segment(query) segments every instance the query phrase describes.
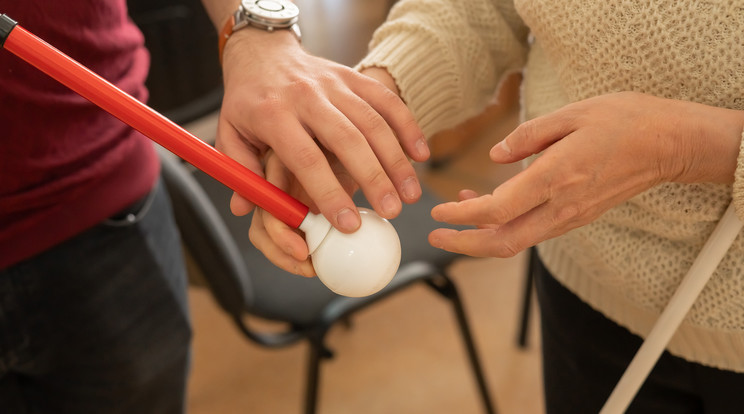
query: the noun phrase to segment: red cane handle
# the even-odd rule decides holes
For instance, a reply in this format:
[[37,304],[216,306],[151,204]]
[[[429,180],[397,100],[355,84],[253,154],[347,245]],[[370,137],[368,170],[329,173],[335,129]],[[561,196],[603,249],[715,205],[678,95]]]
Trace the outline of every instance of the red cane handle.
[[[297,229],[309,211],[308,207],[234,160],[230,158],[99,76],[71,58],[16,24],[15,25],[5,33],[4,48],[71,89],[93,103],[214,178],[292,227]],[[4,14],[0,18],[7,18]]]

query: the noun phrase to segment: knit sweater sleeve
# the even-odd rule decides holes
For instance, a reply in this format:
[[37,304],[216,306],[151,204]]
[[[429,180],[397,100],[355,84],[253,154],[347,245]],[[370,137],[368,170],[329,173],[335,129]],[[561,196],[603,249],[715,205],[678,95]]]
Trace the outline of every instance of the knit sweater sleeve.
[[484,0],[400,0],[392,9],[387,20],[374,34],[368,54],[356,68],[360,70],[369,67],[382,67],[387,69],[396,81],[402,97],[413,113],[427,138],[439,130],[448,128],[480,112],[493,96],[504,76],[522,68],[526,59],[528,30],[515,11],[512,1]]
[[737,166],[734,179],[733,192],[733,201],[736,212],[740,220],[744,221],[744,130],[742,133],[742,144],[741,142]]

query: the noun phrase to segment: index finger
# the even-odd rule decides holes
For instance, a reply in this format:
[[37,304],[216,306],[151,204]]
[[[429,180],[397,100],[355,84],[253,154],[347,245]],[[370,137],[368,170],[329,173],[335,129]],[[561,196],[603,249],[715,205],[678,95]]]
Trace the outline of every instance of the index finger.
[[351,198],[346,192],[334,173],[326,157],[318,146],[317,142],[311,138],[307,132],[294,117],[285,116],[276,123],[274,129],[271,133],[281,138],[275,143],[273,150],[283,163],[295,176],[308,195],[317,205],[322,214],[327,218],[332,225],[343,232],[354,232],[362,222],[358,212]]
[[547,181],[544,175],[538,174],[530,170],[524,170],[495,189],[492,194],[486,195],[457,202],[447,202],[434,207],[431,214],[435,220],[452,224],[471,225],[503,225],[541,205],[550,199],[547,189]]

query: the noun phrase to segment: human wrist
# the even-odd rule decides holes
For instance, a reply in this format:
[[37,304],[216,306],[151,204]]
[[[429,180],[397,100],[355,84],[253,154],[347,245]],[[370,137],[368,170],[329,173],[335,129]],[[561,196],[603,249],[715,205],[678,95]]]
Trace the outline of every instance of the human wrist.
[[[269,33],[273,35],[278,34],[274,40],[278,40],[290,33],[297,42],[301,42],[301,35],[298,23],[299,19],[299,9],[291,0],[241,0],[238,9],[223,19],[218,28],[218,50],[220,62],[222,62],[225,48],[229,40],[238,32],[248,31]],[[271,38],[267,37],[256,42],[267,42],[272,43]]]
[[693,103],[684,103],[692,112],[680,115],[684,118],[693,119],[692,123],[682,132],[682,136],[679,140],[678,161],[684,161],[677,163],[677,173],[672,181],[692,183],[710,182],[730,184],[734,181],[742,138],[742,129],[744,125],[744,111],[739,111]]
[[290,53],[290,50],[302,49],[301,44],[293,34],[287,30],[278,30],[271,32],[266,31],[262,29],[253,27],[247,27],[233,33],[226,41],[220,57],[223,65],[228,56],[238,51],[261,57],[280,51],[284,54]]

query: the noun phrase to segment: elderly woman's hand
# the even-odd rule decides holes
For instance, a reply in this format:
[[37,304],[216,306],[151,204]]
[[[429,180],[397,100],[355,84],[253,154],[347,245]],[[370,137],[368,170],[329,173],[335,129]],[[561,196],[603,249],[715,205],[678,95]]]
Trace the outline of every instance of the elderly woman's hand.
[[490,194],[477,197],[470,192],[463,201],[441,204],[433,209],[432,216],[437,220],[453,224],[475,225],[476,229],[461,231],[438,229],[430,233],[429,242],[436,247],[473,256],[509,257],[544,240],[558,236],[594,220],[609,209],[662,182],[733,182],[744,122],[744,112],[681,101],[664,99],[638,93],[624,92],[601,96],[574,103],[552,113],[524,123],[491,150],[491,159],[498,163],[516,162],[533,154],[542,153],[529,167],[498,187]]

